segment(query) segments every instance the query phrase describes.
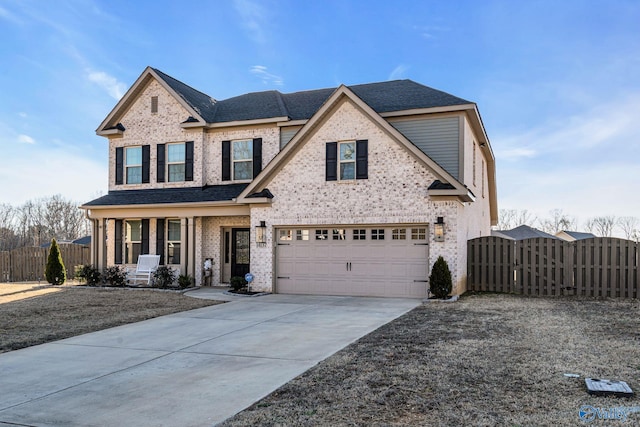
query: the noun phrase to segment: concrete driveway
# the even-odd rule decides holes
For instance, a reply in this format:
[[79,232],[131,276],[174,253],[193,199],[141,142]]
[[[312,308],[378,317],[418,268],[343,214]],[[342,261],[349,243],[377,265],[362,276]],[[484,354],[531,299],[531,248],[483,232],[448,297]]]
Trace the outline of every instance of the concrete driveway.
[[[222,421],[247,407],[347,345],[420,304],[421,300],[344,297],[268,295],[259,297],[237,299],[228,303],[170,315],[12,352],[0,354],[0,424],[35,426],[209,426]],[[197,297],[218,298],[220,293],[209,288],[189,293]]]

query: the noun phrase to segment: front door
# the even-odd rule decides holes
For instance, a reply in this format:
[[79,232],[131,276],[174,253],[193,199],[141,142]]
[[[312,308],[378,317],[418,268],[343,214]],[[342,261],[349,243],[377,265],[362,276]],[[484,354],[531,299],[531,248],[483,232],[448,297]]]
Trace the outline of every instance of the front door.
[[246,228],[234,228],[232,231],[231,254],[231,276],[238,276],[243,277],[249,272],[250,256],[250,229]]

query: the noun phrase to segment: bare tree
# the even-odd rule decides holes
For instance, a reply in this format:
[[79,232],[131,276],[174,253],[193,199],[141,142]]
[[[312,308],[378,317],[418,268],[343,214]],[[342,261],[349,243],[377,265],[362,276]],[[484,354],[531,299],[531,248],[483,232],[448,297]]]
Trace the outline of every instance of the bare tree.
[[577,220],[562,211],[562,209],[554,209],[550,211],[550,218],[546,218],[539,221],[539,225],[542,231],[551,234],[555,234],[561,231],[572,230],[576,228],[577,224]]
[[613,232],[614,227],[616,224],[616,216],[600,216],[592,218],[587,221],[586,226],[587,230],[601,237],[611,237]]
[[625,216],[627,217],[619,217],[617,220],[617,224],[618,228],[622,231],[624,235],[627,240],[633,240],[634,234],[638,234],[638,226],[640,222],[637,217]]
[[15,233],[14,221],[16,212],[14,207],[8,204],[0,204],[0,251],[5,251],[13,249],[18,246],[18,238]]
[[532,225],[536,222],[536,218],[534,214],[525,209],[524,210],[512,209],[501,209],[499,212],[498,226],[497,224],[498,229],[502,230],[506,230],[511,229],[517,227],[521,225]]

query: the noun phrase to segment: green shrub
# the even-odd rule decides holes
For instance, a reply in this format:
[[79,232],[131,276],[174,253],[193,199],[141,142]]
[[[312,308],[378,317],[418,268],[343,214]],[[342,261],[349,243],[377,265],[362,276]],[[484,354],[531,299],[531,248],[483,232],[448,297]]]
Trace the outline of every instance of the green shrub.
[[88,265],[76,266],[75,277],[80,280],[85,281],[88,286],[97,286],[101,283],[102,279],[102,275],[98,269],[91,265],[87,264]]
[[153,274],[153,280],[154,286],[162,288],[166,288],[167,287],[172,286],[176,279],[176,274],[170,267],[166,266],[159,266]]
[[178,278],[178,283],[179,287],[184,289],[185,288],[191,287],[194,283],[195,281],[193,277],[189,275],[181,274]]
[[56,239],[52,239],[45,270],[45,277],[48,283],[55,285],[62,285],[66,280],[66,271],[60,252]]
[[105,283],[109,285],[118,287],[122,287],[126,286],[127,282],[127,278],[126,271],[121,268],[121,267],[116,265],[104,269],[103,276]]
[[239,276],[232,276],[230,280],[230,285],[232,289],[237,291],[241,289],[247,285],[247,282],[243,277]]
[[429,278],[430,284],[430,291],[436,298],[443,299],[448,297],[452,289],[452,277],[447,263],[442,256],[439,256],[434,264]]

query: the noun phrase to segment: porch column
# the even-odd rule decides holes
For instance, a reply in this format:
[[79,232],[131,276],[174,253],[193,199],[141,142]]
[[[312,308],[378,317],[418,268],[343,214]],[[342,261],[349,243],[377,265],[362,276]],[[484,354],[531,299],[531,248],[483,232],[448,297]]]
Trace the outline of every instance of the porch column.
[[92,240],[92,248],[95,246],[96,250],[95,257],[96,257],[96,261],[94,265],[100,270],[104,269],[106,266],[106,240],[105,235],[106,229],[105,225],[106,219],[97,219],[95,222],[96,233],[92,239],[95,237],[95,245]]
[[99,246],[98,234],[99,220],[95,219],[91,219],[91,232],[90,255],[90,263],[98,269],[98,260],[99,259],[98,252],[98,244]]
[[195,218],[191,216],[188,220],[188,227],[187,242],[188,246],[187,257],[187,268],[184,274],[188,274],[195,278],[195,269],[196,265],[195,260],[195,242]]
[[188,218],[181,218],[181,229],[180,262],[180,274],[187,274],[188,260],[187,261],[188,253],[188,247],[189,243],[188,234]]

